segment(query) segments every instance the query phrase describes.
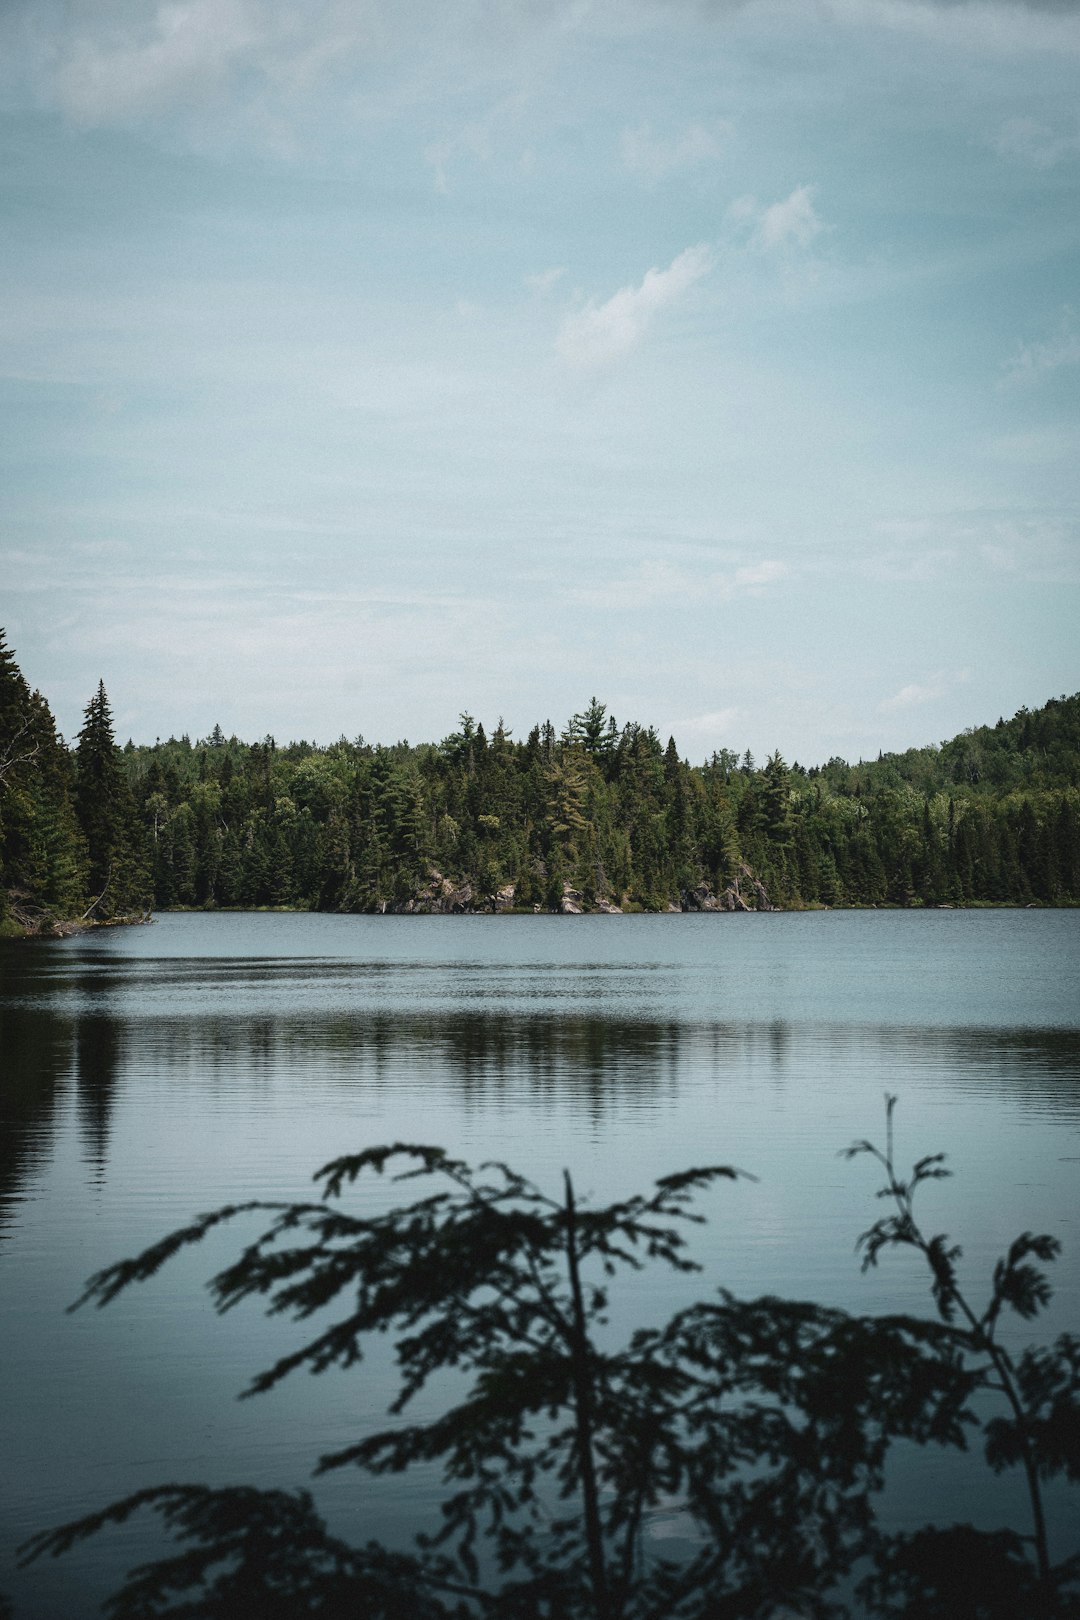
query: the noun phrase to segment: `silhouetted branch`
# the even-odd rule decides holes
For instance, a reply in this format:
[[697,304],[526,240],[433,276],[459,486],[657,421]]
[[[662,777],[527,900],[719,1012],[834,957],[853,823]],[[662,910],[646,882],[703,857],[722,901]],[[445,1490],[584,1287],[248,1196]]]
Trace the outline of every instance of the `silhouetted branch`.
[[[699,1194],[744,1172],[717,1165],[662,1178],[646,1193],[601,1207],[579,1206],[569,1174],[559,1201],[498,1161],[473,1169],[433,1145],[398,1143],[335,1159],[316,1173],[320,1202],[247,1201],[211,1212],[91,1278],[78,1303],[106,1304],[218,1227],[259,1213],[270,1222],[210,1283],[219,1312],[258,1296],[266,1310],[319,1329],[252,1379],[245,1394],[261,1394],[304,1365],[313,1373],[357,1363],[371,1334],[391,1334],[398,1364],[391,1426],[343,1444],[319,1458],[318,1473],[351,1465],[379,1477],[423,1464],[440,1468],[445,1489],[438,1528],[418,1537],[412,1555],[341,1542],[329,1533],[306,1494],[164,1485],[30,1539],[23,1560],[59,1553],[144,1508],[156,1512],[185,1550],[134,1571],[110,1603],[115,1620],[365,1615],[384,1620],[773,1620],[794,1615],[839,1620],[857,1588],[865,1615],[976,1620],[1077,1614],[1080,1556],[1050,1564],[1039,1480],[1080,1481],[1080,1338],[1011,1356],[994,1335],[1003,1308],[1030,1319],[1051,1293],[1039,1265],[1057,1256],[1056,1240],[1022,1233],[996,1266],[989,1305],[978,1315],[957,1283],[958,1245],[922,1233],[913,1209],[918,1187],[946,1175],[941,1154],[918,1159],[906,1180],[896,1172],[890,1098],[884,1151],[863,1140],[847,1151],[872,1156],[884,1170],[892,1210],[859,1239],[866,1267],[888,1246],[913,1246],[928,1263],[938,1318],[868,1317],[774,1296],[741,1302],[724,1289],[612,1348],[603,1341],[609,1284],[621,1272],[656,1263],[684,1274],[698,1269],[685,1240]],[[893,1442],[961,1449],[981,1430],[991,1468],[1023,1467],[1032,1505],[1033,1535],[956,1526],[890,1536],[875,1516]],[[448,1371],[467,1380],[460,1397],[423,1422],[395,1421],[419,1392]],[[358,1179],[386,1175],[405,1200],[361,1215],[340,1206]],[[667,1557],[651,1533],[658,1514],[673,1510],[686,1525],[681,1550]],[[1007,1412],[985,1419],[981,1396],[1001,1396]]]

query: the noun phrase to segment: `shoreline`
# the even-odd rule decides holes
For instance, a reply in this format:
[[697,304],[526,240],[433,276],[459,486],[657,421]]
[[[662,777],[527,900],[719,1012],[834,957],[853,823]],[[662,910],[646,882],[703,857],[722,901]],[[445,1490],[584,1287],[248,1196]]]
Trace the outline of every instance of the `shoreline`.
[[[149,910],[144,913],[99,920],[82,918],[75,919],[41,918],[31,921],[21,920],[17,917],[5,918],[0,925],[0,939],[25,940],[66,938],[97,929],[149,925],[154,922],[154,912]],[[189,908],[195,910],[219,908]]]
[[746,912],[682,907],[672,904],[663,908],[606,905],[569,912],[548,909],[475,907],[453,911],[436,909],[377,907],[360,911],[322,910],[314,907],[287,905],[242,906],[171,906],[154,908],[154,915],[292,915],[386,917],[437,916],[512,917],[632,916],[749,915],[799,915],[840,912],[924,912],[993,910],[998,911],[1051,910],[1078,910],[1080,903],[1068,901],[1053,905],[1042,902],[1001,901],[974,901],[965,903],[912,904],[908,906],[886,903],[827,906],[816,904],[794,907],[747,908]]
[[1078,902],[1068,901],[1053,906],[1044,902],[975,901],[966,903],[918,904],[907,906],[886,903],[838,906],[810,905],[798,907],[739,908],[735,910],[670,906],[659,908],[605,904],[593,908],[583,907],[572,912],[543,909],[473,907],[451,910],[436,908],[378,906],[366,911],[321,911],[313,907],[284,905],[246,906],[160,906],[147,913],[100,920],[80,919],[56,919],[29,924],[10,917],[0,924],[0,942],[63,939],[102,929],[152,925],[158,915],[239,916],[248,915],[390,917],[509,917],[639,916],[664,917],[703,915],[797,915],[862,912],[1025,911],[1067,911],[1080,909]]

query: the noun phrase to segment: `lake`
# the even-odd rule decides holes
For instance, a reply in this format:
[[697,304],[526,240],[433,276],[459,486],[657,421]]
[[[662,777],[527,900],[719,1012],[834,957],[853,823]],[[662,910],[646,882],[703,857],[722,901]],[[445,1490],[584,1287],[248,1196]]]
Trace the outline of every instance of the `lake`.
[[[720,1284],[746,1296],[775,1291],[862,1310],[925,1310],[927,1289],[914,1257],[888,1256],[877,1271],[861,1275],[853,1240],[879,1214],[873,1165],[837,1157],[852,1138],[884,1135],[883,1093],[897,1092],[900,1160],[944,1150],[956,1176],[927,1190],[924,1219],[964,1242],[963,1275],[979,1298],[996,1254],[1022,1229],[1051,1232],[1063,1242],[1054,1302],[1037,1335],[1080,1328],[1080,911],[940,911],[597,917],[368,917],[276,914],[160,915],[150,927],[99,931],[66,940],[0,944],[0,1293],[4,1371],[0,1411],[0,1591],[13,1595],[17,1620],[67,1620],[90,1612],[120,1571],[155,1545],[137,1521],[64,1559],[15,1573],[12,1549],[26,1534],[163,1480],[304,1484],[318,1454],[381,1420],[389,1386],[378,1358],[358,1373],[295,1378],[259,1401],[235,1401],[247,1378],[297,1339],[295,1329],[247,1310],[216,1318],[203,1285],[240,1237],[213,1239],[104,1311],[64,1312],[92,1270],[139,1249],[192,1214],[238,1198],[307,1196],[312,1170],[339,1153],[390,1140],[435,1142],[472,1161],[502,1157],[550,1188],[568,1166],[580,1194],[607,1200],[692,1163],[735,1163],[758,1177],[710,1192],[696,1251],[706,1270],[697,1281],[640,1276],[620,1294],[615,1317],[626,1327]],[[432,1503],[435,1481],[389,1486],[344,1472],[319,1483],[316,1496],[338,1530],[392,1536]],[[897,1491],[896,1516],[977,1517],[1010,1510],[1012,1488],[941,1463]],[[1051,1515],[1060,1553],[1075,1530],[1062,1499]]]

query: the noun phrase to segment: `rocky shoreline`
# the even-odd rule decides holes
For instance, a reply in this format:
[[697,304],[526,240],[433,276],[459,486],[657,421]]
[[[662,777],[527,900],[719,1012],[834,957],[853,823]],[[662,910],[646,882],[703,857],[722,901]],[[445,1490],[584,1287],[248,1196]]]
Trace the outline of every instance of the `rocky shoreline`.
[[15,929],[4,929],[7,937],[18,939],[48,939],[65,938],[93,930],[151,924],[153,920],[152,911],[99,920],[85,918],[71,919],[58,919],[47,913],[35,916],[24,914],[13,908],[4,923],[15,923]]
[[[517,907],[515,885],[510,883],[490,894],[484,893],[467,880],[456,882],[432,867],[426,883],[405,899],[382,901],[375,910],[381,915],[458,915],[555,911],[538,904],[527,908]],[[748,866],[742,864],[731,883],[718,894],[707,884],[703,883],[683,893],[678,904],[673,900],[663,909],[670,913],[776,911],[781,909],[771,902],[764,886]],[[583,892],[566,883],[556,914],[569,915],[594,914],[623,914],[629,908],[626,896],[603,895],[587,903]]]

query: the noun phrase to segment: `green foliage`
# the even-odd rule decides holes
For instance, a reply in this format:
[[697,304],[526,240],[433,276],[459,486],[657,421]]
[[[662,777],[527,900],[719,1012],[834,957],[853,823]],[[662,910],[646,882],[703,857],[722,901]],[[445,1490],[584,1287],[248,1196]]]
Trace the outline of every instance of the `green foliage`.
[[440,744],[378,746],[342,739],[325,749],[303,742],[278,748],[272,736],[247,745],[216,727],[203,742],[186,737],[118,751],[103,685],[91,700],[73,761],[56,735],[44,700],[30,692],[0,639],[0,889],[36,914],[79,915],[88,906],[97,921],[156,906],[284,906],[340,911],[591,909],[600,905],[642,910],[872,905],[1080,904],[1080,694],[945,743],[852,766],[837,758],[808,771],[774,753],[759,770],[750,755],[721,750],[704,766],[691,766],[651,728],[616,721],[596,697],[558,733],[548,721],[517,743],[499,719],[490,738],[471,714]]
[[[148,1620],[152,1615],[198,1616],[198,1620],[292,1620],[305,1614],[336,1620],[362,1615],[367,1620],[444,1620],[447,1610],[436,1600],[427,1599],[414,1562],[376,1547],[355,1548],[329,1534],[307,1492],[261,1491],[246,1486],[221,1489],[182,1485],[150,1488],[117,1503],[94,1518],[56,1532],[50,1551],[62,1553],[106,1525],[120,1525],[142,1508],[153,1510],[184,1549],[176,1556],[138,1569],[107,1604],[113,1620]],[[197,1608],[171,1602],[174,1593],[199,1591]],[[0,1598],[0,1620],[5,1612]]]
[[1035,1590],[1044,1594],[1040,1612],[1052,1614],[1048,1593],[1053,1581],[1039,1482],[1063,1473],[1073,1482],[1080,1480],[1080,1339],[1064,1334],[1053,1347],[1027,1351],[1017,1360],[997,1336],[1001,1317],[1006,1309],[1026,1320],[1033,1319],[1052,1297],[1049,1282],[1041,1266],[1057,1259],[1061,1244],[1052,1236],[1021,1233],[995,1267],[990,1298],[981,1315],[958,1286],[956,1265],[962,1251],[942,1234],[926,1237],[915,1216],[915,1196],[922,1183],[949,1175],[940,1154],[919,1159],[906,1179],[894,1167],[893,1120],[896,1097],[887,1097],[887,1137],[884,1151],[863,1140],[847,1150],[848,1157],[868,1153],[884,1167],[888,1179],[878,1195],[893,1202],[894,1212],[879,1219],[858,1239],[866,1268],[877,1264],[881,1252],[891,1247],[911,1247],[922,1255],[930,1269],[934,1301],[943,1323],[959,1323],[958,1340],[965,1354],[982,1364],[983,1381],[1006,1401],[1007,1412],[986,1424],[986,1458],[995,1472],[1018,1464],[1024,1469],[1032,1511]]
[[87,706],[75,756],[76,774],[76,811],[88,852],[88,882],[92,898],[88,913],[98,922],[146,908],[151,898],[142,845],[141,830],[136,826],[134,805],[121,755],[114,741],[111,712],[103,681]]
[[74,816],[71,761],[57,734],[48,705],[38,692],[31,693],[0,630],[0,924],[7,920],[20,929],[44,928],[79,909],[85,889],[86,847]]
[[[650,728],[616,721],[596,698],[558,734],[549,722],[516,743],[499,720],[490,738],[470,714],[440,745],[380,747],[342,740],[326,749],[224,740],[193,746],[188,738],[134,751],[123,759],[146,836],[153,842],[155,895],[159,905],[296,905],[335,910],[550,909],[615,904],[627,909],[778,906],[1025,904],[1080,903],[1080,696],[933,748],[852,766],[838,760],[808,771],[773,754],[761,768],[727,750],[699,768],[688,764]],[[192,830],[162,831],[209,787],[221,794]]]
[[[724,1290],[616,1343],[608,1317],[608,1295],[620,1274],[653,1266],[696,1272],[688,1241],[702,1195],[743,1173],[721,1165],[660,1178],[648,1192],[599,1208],[579,1207],[569,1175],[555,1198],[500,1162],[472,1169],[435,1147],[400,1143],[338,1158],[316,1173],[322,1197],[305,1203],[250,1202],[218,1209],[90,1279],[83,1300],[105,1305],[219,1226],[257,1214],[269,1223],[210,1284],[219,1312],[253,1300],[306,1326],[307,1340],[254,1377],[246,1393],[262,1394],[296,1371],[356,1367],[374,1335],[393,1337],[399,1379],[388,1428],[346,1442],[319,1460],[319,1472],[353,1465],[376,1477],[437,1463],[445,1485],[440,1518],[407,1555],[331,1537],[306,1494],[169,1485],[142,1491],[87,1518],[31,1538],[23,1561],[60,1552],[144,1507],[156,1511],[187,1551],[134,1571],[110,1603],[114,1616],[415,1615],[430,1620],[719,1620],[850,1616],[853,1592],[861,1615],[1049,1620],[1080,1613],[1080,1556],[1052,1561],[1044,1521],[1042,1482],[1056,1475],[1080,1481],[1080,1341],[1069,1336],[1014,1356],[998,1339],[1002,1312],[1031,1318],[1050,1296],[1042,1266],[1056,1256],[1054,1241],[1024,1233],[995,1268],[988,1304],[976,1313],[956,1281],[957,1246],[922,1233],[913,1210],[918,1187],[945,1174],[940,1154],[921,1159],[904,1179],[893,1164],[891,1098],[884,1151],[865,1141],[848,1151],[880,1160],[893,1206],[861,1239],[867,1266],[896,1244],[914,1247],[927,1262],[939,1318],[865,1317],[774,1296],[740,1302]],[[981,1429],[990,1468],[1023,1470],[1032,1522],[1028,1529],[927,1526],[914,1534],[888,1532],[875,1513],[893,1442],[961,1449]],[[354,1183],[387,1174],[404,1196],[373,1215],[346,1207]],[[675,1503],[685,1528],[681,1555],[648,1534],[653,1515]],[[406,1422],[410,1405],[433,1383],[446,1402],[435,1415]]]

